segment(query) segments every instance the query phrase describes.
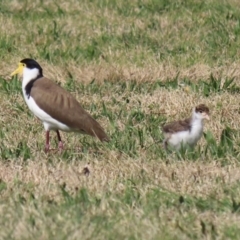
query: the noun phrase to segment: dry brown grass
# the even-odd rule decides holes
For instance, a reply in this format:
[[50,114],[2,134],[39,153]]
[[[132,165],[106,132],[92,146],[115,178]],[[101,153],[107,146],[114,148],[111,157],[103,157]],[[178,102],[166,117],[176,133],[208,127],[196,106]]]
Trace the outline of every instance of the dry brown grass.
[[[39,161],[31,161],[27,164],[20,159],[16,162],[4,163],[0,164],[1,179],[8,184],[8,190],[1,195],[3,199],[13,198],[19,194],[27,200],[30,194],[34,194],[35,199],[41,202],[39,207],[44,209],[46,202],[52,201],[61,203],[63,199],[59,186],[65,184],[70,194],[74,196],[81,187],[86,188],[95,195],[102,199],[101,206],[91,210],[85,217],[86,222],[91,221],[90,216],[97,214],[107,213],[108,217],[115,217],[108,203],[118,201],[117,198],[105,199],[105,191],[112,192],[119,194],[124,194],[126,187],[125,183],[126,179],[130,179],[138,178],[143,170],[148,178],[148,184],[142,186],[138,184],[134,187],[139,188],[143,200],[152,188],[161,187],[163,194],[166,190],[184,196],[189,196],[206,199],[207,196],[213,196],[216,198],[221,199],[225,197],[225,191],[233,185],[239,180],[239,164],[234,163],[229,166],[223,167],[216,162],[182,162],[176,162],[172,161],[167,164],[156,161],[146,162],[144,158],[139,158],[137,161],[130,158],[117,158],[115,153],[109,156],[110,161],[95,159],[91,156],[85,156],[83,161],[79,162],[77,159],[73,159],[70,164],[62,161],[58,158],[55,159],[53,164],[49,164],[48,160],[42,157],[42,153],[34,154]],[[164,229],[165,226],[169,231],[175,231],[178,224],[187,231],[188,226],[182,223],[182,216],[181,212],[186,212],[183,206],[179,213],[174,211],[176,210],[169,208],[160,211],[159,216],[163,221],[151,221],[151,218],[147,220],[131,223],[128,219],[128,210],[123,207],[121,211],[122,219],[116,230],[117,232],[133,230],[139,233],[142,238],[154,238],[154,236],[159,235],[158,229]],[[184,214],[197,215],[192,225],[196,229],[190,231],[201,232],[201,221],[213,224],[217,229],[219,236],[223,236],[221,228],[234,224],[238,224],[239,216],[230,212],[216,213],[209,211],[200,212],[194,207],[189,210]],[[15,231],[14,235],[17,239],[27,238],[36,235],[36,230],[29,231],[27,220],[30,214],[34,215],[39,219],[37,225],[43,229],[41,236],[42,240],[48,238],[47,232],[48,224],[51,224],[52,231],[57,231],[57,225],[41,218],[44,213],[40,210],[36,210],[31,204],[23,206],[22,210],[24,213],[19,224],[15,226]],[[73,234],[70,239],[76,239],[80,236],[92,236],[94,229],[88,228],[85,223],[81,228],[72,222],[62,220],[64,223],[63,233],[73,229]],[[131,212],[140,219],[144,216],[144,210],[136,206]],[[90,175],[86,176],[81,172],[88,160],[90,163],[88,166],[90,170]],[[136,228],[136,224],[148,229],[147,231],[141,232],[141,230]],[[16,190],[16,180],[21,183],[32,183],[27,186],[19,184]],[[9,209],[9,214],[13,217],[15,214]],[[104,233],[104,228],[102,234],[98,239],[103,239]],[[5,214],[6,210],[2,208],[0,212]],[[9,202],[10,208],[13,203]]]

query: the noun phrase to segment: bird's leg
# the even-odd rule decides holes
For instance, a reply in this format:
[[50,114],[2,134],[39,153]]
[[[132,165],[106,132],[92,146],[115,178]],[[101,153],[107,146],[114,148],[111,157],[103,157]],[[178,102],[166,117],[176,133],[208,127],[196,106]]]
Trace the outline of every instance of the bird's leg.
[[49,131],[46,131],[46,139],[45,150],[46,154],[48,152],[50,147],[49,142]]
[[168,148],[168,139],[165,139],[163,142],[163,147],[167,152]]
[[61,150],[63,150],[63,145],[59,131],[57,129],[56,134],[57,132],[58,144],[58,148]]

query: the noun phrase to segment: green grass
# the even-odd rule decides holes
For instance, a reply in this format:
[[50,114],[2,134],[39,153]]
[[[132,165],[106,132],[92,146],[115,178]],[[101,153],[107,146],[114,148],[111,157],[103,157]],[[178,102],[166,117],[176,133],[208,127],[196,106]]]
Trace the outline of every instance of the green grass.
[[[238,239],[240,232],[240,190],[239,186],[240,157],[239,104],[240,80],[239,67],[240,5],[238,1],[196,0],[183,1],[157,0],[112,1],[108,0],[96,1],[22,1],[2,0],[0,4],[0,37],[0,106],[0,187],[1,239],[228,239]],[[9,75],[14,70],[21,58],[34,57],[43,67],[45,76],[52,79],[75,96],[92,116],[100,122],[111,138],[109,143],[102,143],[90,137],[71,133],[61,133],[66,148],[62,153],[58,153],[55,132],[51,133],[51,151],[48,155],[43,152],[45,137],[42,123],[36,119],[27,107],[22,96],[21,82],[15,77],[10,79]],[[166,152],[162,147],[163,136],[160,127],[167,122],[188,117],[194,106],[203,102],[210,107],[211,120],[205,123],[204,135],[194,149]],[[90,174],[83,173],[85,168],[89,168]]]

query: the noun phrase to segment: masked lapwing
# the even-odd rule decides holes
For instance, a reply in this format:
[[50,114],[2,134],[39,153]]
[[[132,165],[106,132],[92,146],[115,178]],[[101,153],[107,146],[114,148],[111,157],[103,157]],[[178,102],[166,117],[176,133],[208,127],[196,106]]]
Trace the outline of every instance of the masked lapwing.
[[192,148],[196,145],[198,141],[201,137],[203,132],[203,120],[205,119],[209,120],[209,109],[206,105],[202,104],[200,104],[193,109],[191,117],[184,120],[175,121],[163,126],[162,130],[164,135],[164,141],[163,143],[166,150],[168,146],[174,149],[179,150],[182,146],[183,148],[187,146],[188,146]]
[[46,140],[45,151],[48,152],[50,147],[49,142],[49,132],[52,130],[57,133],[58,143],[59,150],[63,149],[63,144],[60,135],[59,130],[70,132],[76,132],[90,135],[98,138],[102,141],[109,141],[108,136],[100,125],[89,113],[85,111],[77,100],[67,91],[49,79],[43,76],[43,71],[40,65],[33,59],[26,58],[20,61],[18,68],[10,75],[12,76],[18,74],[22,75],[22,89],[24,98],[29,108],[34,114],[38,118],[42,121],[46,132]]

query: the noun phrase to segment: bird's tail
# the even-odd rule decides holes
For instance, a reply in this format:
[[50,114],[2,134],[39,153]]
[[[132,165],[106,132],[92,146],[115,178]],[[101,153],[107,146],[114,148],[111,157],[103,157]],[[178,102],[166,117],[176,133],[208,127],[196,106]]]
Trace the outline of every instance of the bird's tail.
[[103,141],[108,142],[110,141],[110,139],[107,134],[106,134],[104,130],[101,126],[96,120],[92,118],[92,122],[91,126],[90,135],[94,136],[98,138],[99,138],[99,140],[103,142]]

